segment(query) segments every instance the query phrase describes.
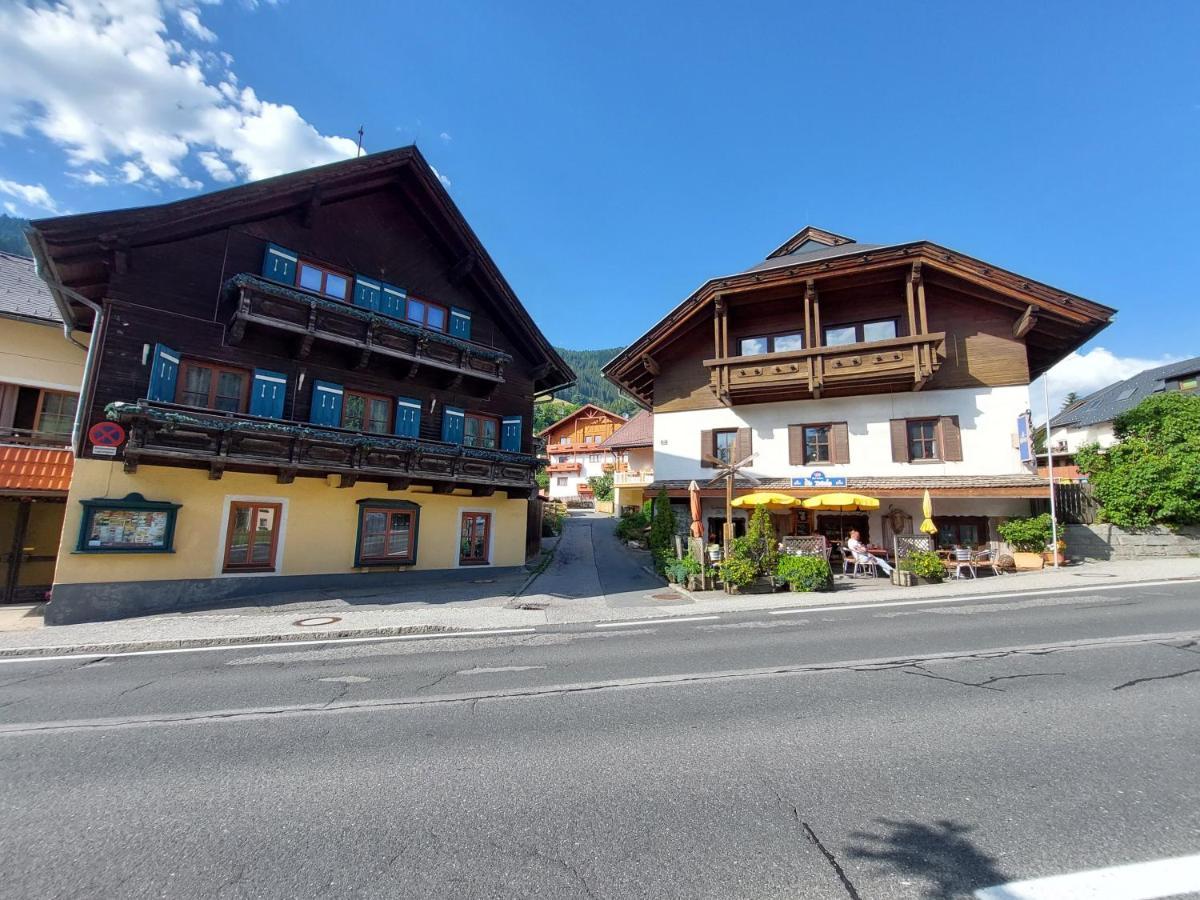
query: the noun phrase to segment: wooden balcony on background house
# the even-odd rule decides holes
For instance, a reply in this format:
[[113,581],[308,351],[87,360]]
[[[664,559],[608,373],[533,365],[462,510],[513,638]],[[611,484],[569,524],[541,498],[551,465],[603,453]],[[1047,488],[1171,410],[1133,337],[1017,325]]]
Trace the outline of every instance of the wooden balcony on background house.
[[940,366],[945,350],[945,333],[928,333],[884,340],[764,354],[707,359],[704,364],[709,368],[712,390],[726,403],[799,398],[818,398],[824,394],[845,395],[861,392],[920,390]]
[[346,348],[356,368],[363,369],[370,363],[392,362],[402,377],[411,378],[424,369],[446,373],[448,390],[457,387],[468,379],[485,393],[504,381],[504,366],[513,360],[508,353],[353,305],[317,296],[248,274],[239,274],[229,281],[229,288],[237,293],[237,305],[228,329],[228,342],[235,346],[243,340],[248,324],[295,334],[295,357],[306,358],[316,340]]
[[582,464],[578,461],[573,462],[555,463],[548,465],[546,471],[551,474],[578,474],[581,470]]
[[225,470],[275,473],[280,484],[290,483],[298,476],[324,477],[337,473],[342,487],[352,486],[357,480],[387,483],[387,490],[404,490],[413,485],[431,485],[436,493],[449,493],[456,488],[470,488],[475,496],[490,496],[498,487],[513,496],[527,497],[535,487],[536,458],[524,454],[476,448],[423,439],[363,433],[297,422],[210,411],[142,400],[135,403],[113,403],[105,410],[109,418],[125,425],[129,436],[123,450],[125,471],[135,473],[140,463],[208,468],[210,479],[220,479]]
[[654,478],[654,474],[652,470],[647,470],[643,471],[630,471],[618,472],[614,474],[614,486],[622,487],[629,486],[644,486],[653,482]]

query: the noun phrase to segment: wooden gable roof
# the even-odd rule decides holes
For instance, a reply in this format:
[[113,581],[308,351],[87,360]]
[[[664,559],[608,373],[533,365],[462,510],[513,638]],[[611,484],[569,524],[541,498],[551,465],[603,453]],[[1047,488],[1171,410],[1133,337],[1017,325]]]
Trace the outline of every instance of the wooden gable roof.
[[538,433],[539,437],[547,435],[564,425],[582,416],[599,417],[606,418],[618,425],[624,424],[627,420],[624,416],[610,411],[591,403],[586,403],[577,410],[563,417]]

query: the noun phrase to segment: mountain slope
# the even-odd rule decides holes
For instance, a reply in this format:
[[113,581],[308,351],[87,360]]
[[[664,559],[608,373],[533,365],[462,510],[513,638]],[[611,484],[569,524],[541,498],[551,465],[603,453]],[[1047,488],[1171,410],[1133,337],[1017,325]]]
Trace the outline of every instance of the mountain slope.
[[601,375],[601,367],[624,349],[617,347],[608,349],[590,350],[573,350],[562,348],[555,348],[576,373],[578,379],[575,387],[555,394],[556,398],[579,404],[590,402],[615,413],[628,416],[637,411],[638,406]]
[[31,256],[32,254],[24,235],[24,230],[29,224],[27,219],[0,214],[0,251],[26,256]]

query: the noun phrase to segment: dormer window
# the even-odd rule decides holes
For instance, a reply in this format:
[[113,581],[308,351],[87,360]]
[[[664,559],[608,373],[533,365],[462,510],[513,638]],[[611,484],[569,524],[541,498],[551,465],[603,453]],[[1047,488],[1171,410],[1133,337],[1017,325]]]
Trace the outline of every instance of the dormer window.
[[298,265],[297,286],[342,301],[347,301],[351,279],[349,275],[327,268],[306,260],[301,260]]

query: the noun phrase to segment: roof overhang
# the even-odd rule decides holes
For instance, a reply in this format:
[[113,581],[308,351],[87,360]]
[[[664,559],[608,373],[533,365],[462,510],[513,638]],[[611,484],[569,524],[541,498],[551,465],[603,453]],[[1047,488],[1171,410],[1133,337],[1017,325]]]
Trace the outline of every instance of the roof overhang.
[[606,378],[647,406],[652,403],[653,372],[657,364],[653,355],[681,333],[697,324],[719,295],[730,299],[813,280],[819,290],[826,279],[895,270],[897,279],[915,263],[921,263],[923,278],[951,278],[956,286],[986,302],[1010,305],[1016,313],[1032,308],[1037,314],[1033,330],[1055,335],[1053,344],[1035,363],[1031,359],[1031,378],[1037,377],[1110,324],[1116,310],[930,242],[920,241],[867,249],[834,257],[804,261],[801,255],[794,264],[744,272],[707,281],[601,369]]

